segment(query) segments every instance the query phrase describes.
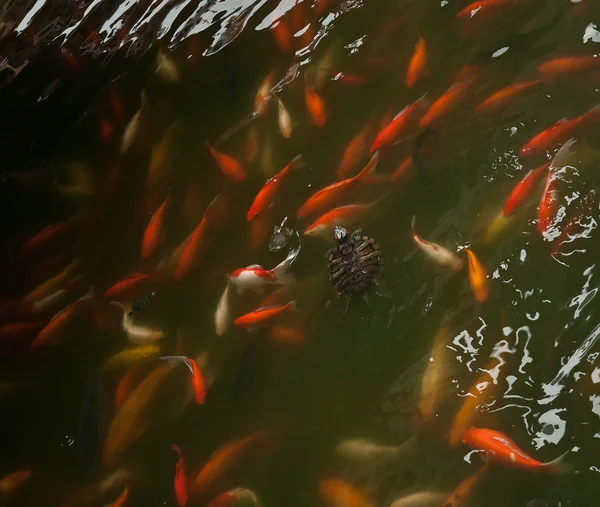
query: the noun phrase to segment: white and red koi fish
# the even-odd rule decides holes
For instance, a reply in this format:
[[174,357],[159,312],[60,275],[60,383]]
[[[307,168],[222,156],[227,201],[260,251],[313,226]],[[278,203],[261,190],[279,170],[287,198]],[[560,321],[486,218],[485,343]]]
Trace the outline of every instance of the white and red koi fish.
[[454,271],[458,271],[462,269],[464,265],[463,261],[457,254],[452,252],[444,247],[428,241],[418,236],[415,230],[416,216],[413,216],[412,225],[412,238],[415,243],[423,253],[441,267]]

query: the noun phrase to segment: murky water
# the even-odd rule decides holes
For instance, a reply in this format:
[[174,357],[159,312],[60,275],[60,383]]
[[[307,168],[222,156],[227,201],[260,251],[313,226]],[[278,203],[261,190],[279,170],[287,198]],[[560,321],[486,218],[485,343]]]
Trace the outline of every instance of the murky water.
[[[592,1],[490,0],[471,5],[467,1],[362,3],[319,0],[311,2],[88,2],[84,4],[9,1],[2,9],[2,151],[3,273],[0,335],[3,455],[0,494],[9,505],[207,505],[220,494],[240,487],[251,491],[263,506],[390,506],[395,500],[422,493],[395,506],[595,506],[598,498],[600,390],[596,269],[600,146],[598,30],[600,10]],[[381,281],[363,297],[336,298],[327,278],[326,252],[337,245],[332,232],[336,223],[376,239],[386,266]],[[358,173],[370,160],[369,146],[398,113],[410,105],[407,123],[379,144],[377,169],[298,218],[297,212],[314,192]],[[471,426],[499,431],[535,459],[546,464],[566,453],[560,465],[516,467],[506,446],[479,475],[486,454],[466,437]],[[233,320],[264,305],[285,305],[293,300],[298,306],[249,332]],[[260,290],[244,290],[235,270],[255,264],[271,270],[299,245],[299,253],[289,268],[251,278]],[[263,184],[300,154],[300,160],[275,181],[276,189],[251,221],[246,215]],[[268,251],[270,233],[286,216],[292,242],[279,252]],[[422,250],[439,254],[427,241],[446,247],[457,270],[438,265]],[[326,222],[326,228],[310,234],[311,224],[332,208],[358,204]],[[214,505],[253,505],[249,493],[237,501],[223,497]],[[187,356],[196,369],[158,356]],[[179,456],[170,446],[179,446],[187,472],[175,472]],[[113,301],[137,302],[132,316]],[[553,161],[532,174],[532,185],[518,183],[531,170]],[[550,133],[531,139],[564,118]],[[466,249],[478,260],[468,265]]]

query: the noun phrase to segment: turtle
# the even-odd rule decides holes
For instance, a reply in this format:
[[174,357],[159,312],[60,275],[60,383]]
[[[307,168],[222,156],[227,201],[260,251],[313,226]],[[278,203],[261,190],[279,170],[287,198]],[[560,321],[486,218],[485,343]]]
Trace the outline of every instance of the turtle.
[[375,285],[382,274],[383,268],[383,258],[378,244],[371,238],[362,234],[360,229],[349,235],[347,230],[340,226],[335,226],[334,235],[339,245],[327,252],[329,278],[338,297],[343,296],[351,296],[357,294],[364,294],[371,286]]
[[283,226],[287,220],[287,216],[279,226],[275,226],[268,245],[269,251],[273,252],[277,252],[283,249],[290,241],[294,232],[293,230]]

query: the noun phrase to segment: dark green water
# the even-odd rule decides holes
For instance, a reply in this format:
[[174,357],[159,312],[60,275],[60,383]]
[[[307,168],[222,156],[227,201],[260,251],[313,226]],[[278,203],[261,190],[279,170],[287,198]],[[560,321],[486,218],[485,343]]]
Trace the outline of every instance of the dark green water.
[[[598,66],[548,79],[491,115],[474,110],[489,95],[511,84],[539,79],[538,66],[557,57],[594,56],[600,50],[599,7],[589,0],[576,4],[561,0],[508,2],[488,17],[455,18],[468,2],[331,2],[319,15],[316,6],[281,2],[287,24],[296,16],[317,34],[307,49],[298,41],[296,55],[282,52],[269,29],[277,2],[247,4],[224,1],[196,11],[194,3],[171,3],[139,31],[137,26],[158,2],[133,2],[122,15],[125,28],[89,49],[92,32],[119,10],[116,4],[96,10],[65,44],[79,63],[69,63],[43,29],[55,14],[76,19],[74,8],[40,10],[20,36],[10,29],[1,41],[14,68],[20,51],[38,42],[27,66],[13,79],[5,67],[0,98],[4,126],[1,204],[3,230],[2,324],[37,323],[38,329],[1,339],[3,474],[32,469],[31,479],[13,496],[10,505],[106,505],[119,497],[124,480],[105,490],[74,496],[119,469],[127,469],[130,506],[177,505],[172,491],[176,454],[168,446],[178,444],[192,477],[223,444],[260,432],[253,446],[212,482],[207,495],[191,495],[188,505],[207,505],[215,495],[238,486],[253,490],[265,507],[331,505],[319,494],[319,481],[335,476],[353,485],[378,507],[418,491],[450,492],[480,467],[481,459],[465,445],[448,446],[448,433],[458,409],[494,354],[502,358],[493,392],[479,404],[472,425],[501,431],[536,459],[546,463],[568,451],[569,473],[552,475],[493,464],[462,506],[525,507],[531,499],[544,499],[549,506],[598,506],[600,387],[597,343],[576,356],[599,323],[596,265],[600,243],[597,233],[600,149],[598,120],[590,121],[537,157],[519,157],[520,147],[559,119],[578,117],[599,103],[600,77]],[[254,263],[273,268],[288,252],[269,253],[268,235],[287,215],[289,227],[302,232],[313,220],[295,218],[296,211],[313,192],[334,182],[344,148],[369,121],[376,126],[351,176],[369,161],[368,147],[382,122],[425,94],[429,104],[442,95],[465,65],[476,67],[477,77],[460,104],[422,136],[416,127],[396,145],[382,151],[376,172],[389,175],[416,150],[421,160],[411,178],[359,187],[356,196],[340,204],[376,203],[349,225],[378,240],[386,265],[380,292],[348,301],[334,297],[327,280],[325,252],[336,244],[332,236],[303,236],[301,252],[291,269],[296,279],[280,303],[296,299],[300,316],[285,316],[280,322],[302,332],[302,344],[279,343],[269,338],[269,327],[250,333],[233,325],[233,319],[258,307],[264,296],[248,292],[232,295],[229,328],[222,337],[215,333],[214,315],[229,272]],[[133,273],[149,273],[164,260],[166,274],[141,319],[166,333],[159,342],[161,355],[183,354],[198,360],[211,383],[203,406],[190,401],[190,376],[178,365],[151,396],[135,426],[140,434],[108,463],[102,457],[116,414],[115,391],[122,376],[135,366],[139,383],[163,363],[155,358],[140,365],[106,370],[103,362],[129,345],[117,308],[102,296],[107,288]],[[559,247],[537,231],[537,208],[544,184],[541,180],[505,230],[490,237],[489,227],[520,178],[546,160],[572,135],[577,139],[558,187],[557,231],[570,227],[572,241]],[[470,289],[467,269],[451,274],[437,267],[416,248],[409,231],[415,214],[418,234],[451,250],[471,247],[489,274],[489,299],[480,304]],[[178,282],[172,279],[169,261],[217,194],[222,197],[218,225],[210,229],[200,264]],[[306,164],[289,175],[272,208],[259,219],[268,232],[259,245],[252,245],[252,226],[245,217],[263,183],[300,153]],[[275,100],[265,115],[249,120],[263,76],[274,69],[277,83],[296,62],[299,74],[278,91],[294,123],[290,140],[280,134]],[[449,331],[442,378],[433,392],[440,397],[431,420],[419,416],[421,385],[435,336],[444,325]],[[339,442],[355,438],[395,447],[415,435],[416,445],[402,454],[353,460],[335,453]],[[67,296],[39,314],[23,303],[28,293],[76,259],[80,259],[68,277],[37,300],[67,287]],[[61,309],[92,288],[97,295],[45,345],[30,349],[37,333]],[[164,228],[164,243],[145,261],[139,255],[147,220],[170,191],[172,202]],[[305,83],[320,72],[328,78],[319,90],[329,114],[324,127],[312,126],[305,104]],[[23,253],[23,244],[45,227],[74,217],[76,226],[35,253]],[[234,183],[223,176],[206,148],[205,141],[243,162],[247,180]],[[404,85],[406,71],[419,35],[427,42],[426,70],[411,90]],[[156,72],[156,53],[161,46],[179,74],[173,83]],[[121,142],[126,125],[141,107],[139,125],[131,148],[122,154]],[[92,184],[78,196],[60,190],[75,174],[87,174]],[[158,180],[149,183],[149,169],[166,134],[168,141]],[[221,35],[240,25],[240,12],[250,15],[244,30],[226,46]],[[258,154],[252,163],[245,161],[246,140],[257,133]],[[12,4],[6,10],[6,28],[26,16]],[[330,79],[340,72],[359,76],[363,84],[349,84]],[[111,124],[104,141],[100,122]],[[163,21],[181,7],[175,21]]]

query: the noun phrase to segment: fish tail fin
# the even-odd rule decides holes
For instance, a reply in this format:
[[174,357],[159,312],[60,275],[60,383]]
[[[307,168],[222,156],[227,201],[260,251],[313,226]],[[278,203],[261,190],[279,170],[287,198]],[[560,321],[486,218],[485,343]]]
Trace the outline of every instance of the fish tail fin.
[[293,273],[288,273],[284,271],[275,274],[275,280],[278,284],[283,285],[288,285],[292,284],[295,280],[295,277]]
[[557,458],[543,465],[544,469],[549,473],[557,475],[563,475],[568,473],[573,470],[573,464],[566,461],[566,456],[570,453],[570,449],[565,452]]
[[167,361],[171,366],[175,366],[181,363],[185,364],[193,375],[194,372],[191,364],[189,359],[185,356],[160,356],[158,359]]
[[286,258],[272,270],[273,280],[277,283],[283,285],[288,285],[294,282],[295,278],[293,274],[286,272],[296,259],[300,251],[300,245],[298,248],[290,250]]
[[291,160],[290,165],[290,169],[297,169],[305,167],[307,164],[302,154],[298,154],[295,158]]

